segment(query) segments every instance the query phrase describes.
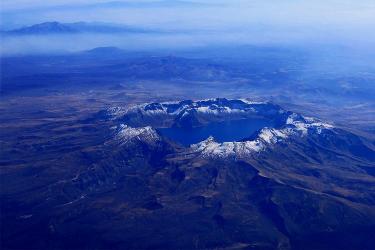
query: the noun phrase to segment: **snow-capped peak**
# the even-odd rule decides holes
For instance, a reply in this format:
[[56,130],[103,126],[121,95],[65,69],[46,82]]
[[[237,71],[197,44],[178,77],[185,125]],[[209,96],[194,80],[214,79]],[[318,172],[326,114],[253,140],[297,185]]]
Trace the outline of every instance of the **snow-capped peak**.
[[124,108],[119,107],[115,106],[117,107],[111,107],[107,109],[107,111],[110,116],[111,117],[115,118],[120,116],[124,114],[125,114],[126,110],[122,109]]
[[241,101],[247,104],[251,104],[249,105],[256,104],[265,104],[268,102],[255,101],[249,100],[251,99],[244,98],[242,99],[238,99]]
[[326,123],[320,122],[313,118],[306,118],[293,113],[293,114],[288,117],[285,125],[278,129],[274,128],[264,128],[260,130],[256,138],[252,140],[233,142],[227,142],[219,143],[215,141],[213,137],[210,137],[204,141],[190,146],[190,149],[195,152],[199,152],[204,157],[226,157],[230,156],[239,157],[245,157],[257,152],[260,152],[264,150],[268,147],[280,142],[288,140],[289,137],[296,136],[303,137],[308,134],[309,130],[318,134],[320,134],[323,129],[330,129],[334,127]]
[[190,101],[190,100],[178,102],[173,102],[151,103],[136,106],[128,110],[128,113],[140,112],[144,115],[153,116],[162,115],[177,116],[191,112],[195,111],[202,114],[215,115],[234,113],[249,112],[256,112],[256,110],[253,106],[262,104],[266,105],[268,103],[260,102],[256,102],[250,101],[246,99],[223,99],[217,98],[215,99],[210,99],[195,101]]
[[128,125],[120,124],[116,137],[124,143],[131,141],[138,140],[150,143],[161,140],[161,138],[154,128],[173,126],[202,126],[214,121],[223,121],[233,119],[251,119],[254,117],[260,117],[274,121],[276,125],[272,128],[266,127],[262,129],[255,135],[249,135],[250,139],[246,139],[242,141],[222,142],[218,142],[212,137],[191,146],[189,150],[201,153],[202,156],[227,157],[225,156],[245,157],[256,152],[261,152],[275,144],[291,139],[293,137],[304,137],[310,134],[321,134],[324,130],[333,128],[331,124],[324,123],[314,118],[304,116],[285,110],[274,104],[263,102],[254,102],[247,99],[222,99],[218,98],[198,101],[187,100],[179,102],[151,103],[134,106],[128,109],[114,108],[107,110],[114,116],[119,115],[119,121]]
[[160,137],[156,131],[151,127],[150,126],[137,128],[133,128],[124,124],[120,124],[117,130],[116,138],[122,142],[122,143],[126,143],[130,141],[137,140],[149,143],[155,142],[160,140]]
[[295,128],[295,130],[302,132],[303,136],[307,134],[309,129],[314,129],[319,133],[321,133],[322,129],[329,129],[333,128],[333,125],[326,123],[324,123],[314,118],[310,117],[304,117],[299,115],[295,113],[294,113],[290,115],[286,121],[286,125],[290,125]]

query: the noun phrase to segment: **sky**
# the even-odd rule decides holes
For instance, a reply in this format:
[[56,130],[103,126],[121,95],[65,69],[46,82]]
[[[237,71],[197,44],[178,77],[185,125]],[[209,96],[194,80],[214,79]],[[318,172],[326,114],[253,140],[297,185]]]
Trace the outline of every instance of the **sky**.
[[[32,0],[1,0],[1,29],[6,30],[48,21],[71,22],[100,22],[130,25],[136,27],[172,32],[167,35],[139,36],[125,37],[97,36],[97,45],[92,42],[88,46],[105,45],[120,45],[131,47],[138,44],[138,47],[155,45],[176,46],[195,46],[215,44],[242,44],[293,43],[301,45],[308,43],[315,43],[338,44],[347,46],[369,48],[375,46],[375,0],[316,0],[312,1],[300,0],[201,0],[116,0],[112,1],[96,0]],[[18,40],[6,40],[2,51],[7,50],[11,51],[26,45],[35,46],[39,43],[45,45],[46,41],[24,37],[24,41]],[[91,37],[81,37],[82,41],[91,41]],[[83,48],[77,44],[76,48],[66,48],[71,50]],[[60,38],[51,38],[56,40]]]

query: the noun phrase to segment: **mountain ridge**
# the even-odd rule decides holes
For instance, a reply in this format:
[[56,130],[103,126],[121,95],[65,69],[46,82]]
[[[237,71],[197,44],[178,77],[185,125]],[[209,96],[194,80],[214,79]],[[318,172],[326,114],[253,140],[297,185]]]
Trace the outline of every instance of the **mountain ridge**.
[[128,33],[146,33],[157,32],[152,30],[134,27],[123,25],[100,23],[76,22],[72,23],[63,23],[55,21],[51,21],[49,22],[45,22],[10,30],[4,32],[4,34],[9,35],[37,35],[60,34],[70,34],[93,33],[115,34]]

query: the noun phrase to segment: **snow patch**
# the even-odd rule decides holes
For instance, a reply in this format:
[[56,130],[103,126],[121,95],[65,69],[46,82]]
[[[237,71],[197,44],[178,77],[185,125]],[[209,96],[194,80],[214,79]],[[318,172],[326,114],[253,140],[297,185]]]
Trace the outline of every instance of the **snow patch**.
[[227,142],[219,143],[215,141],[213,137],[210,137],[206,140],[190,146],[191,150],[199,153],[204,157],[221,157],[221,158],[230,156],[239,157],[246,157],[254,153],[260,152],[273,145],[280,142],[285,141],[292,136],[298,136],[302,137],[307,135],[310,129],[319,134],[325,129],[330,129],[334,127],[329,124],[320,122],[315,119],[310,118],[306,119],[303,117],[296,114],[292,114],[287,119],[284,126],[278,129],[272,128],[263,128],[259,133],[257,137],[253,140],[237,142]]
[[119,140],[123,143],[126,143],[131,141],[136,140],[142,141],[150,143],[161,140],[160,139],[160,137],[155,130],[151,127],[150,126],[137,128],[133,128],[124,124],[121,124],[118,129],[118,131],[116,137]]
[[237,99],[245,103],[250,105],[254,105],[254,104],[256,105],[259,104],[257,105],[262,104],[267,104],[267,102],[256,101],[252,101],[248,99]]

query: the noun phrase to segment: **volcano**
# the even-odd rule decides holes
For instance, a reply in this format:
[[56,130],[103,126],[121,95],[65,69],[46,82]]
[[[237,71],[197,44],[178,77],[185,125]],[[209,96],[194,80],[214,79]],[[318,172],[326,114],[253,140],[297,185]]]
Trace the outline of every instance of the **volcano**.
[[[56,147],[52,150],[45,149],[44,160],[27,168],[9,169],[3,179],[6,188],[2,190],[2,221],[8,230],[1,236],[5,247],[13,248],[62,249],[81,248],[148,249],[373,249],[375,243],[373,235],[375,228],[375,145],[373,141],[325,121],[295,113],[269,102],[255,102],[245,99],[222,99],[218,98],[198,101],[187,100],[175,102],[153,103],[122,107],[112,107],[101,111],[79,122],[95,126],[95,136],[89,130],[85,131],[85,137],[89,138],[86,146],[73,153],[69,153],[61,160],[56,157]],[[82,131],[78,131],[69,140],[73,146],[76,138],[82,138]],[[36,175],[39,180],[38,185],[33,184]],[[20,186],[14,185],[15,181],[25,183]],[[25,229],[31,234],[24,234]]]

